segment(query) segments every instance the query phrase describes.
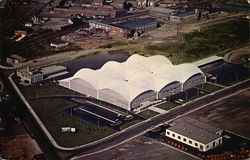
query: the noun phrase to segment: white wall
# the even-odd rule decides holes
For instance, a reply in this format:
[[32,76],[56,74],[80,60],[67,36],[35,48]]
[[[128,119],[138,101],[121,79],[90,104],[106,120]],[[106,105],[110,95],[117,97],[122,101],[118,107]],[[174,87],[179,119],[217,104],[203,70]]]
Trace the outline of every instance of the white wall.
[[[195,148],[199,149],[201,151],[205,152],[211,149],[216,147],[217,146],[222,143],[222,137],[219,138],[207,144],[204,144],[189,138],[181,135],[172,131],[171,131],[167,129],[166,130],[166,136],[176,140],[180,142],[188,145]],[[192,144],[189,143],[189,141],[192,141]],[[221,143],[219,143],[219,141],[221,138]],[[175,137],[173,135],[174,133]],[[184,140],[185,138],[186,140],[186,141]],[[212,144],[214,143],[215,145]],[[169,135],[168,133],[169,131]],[[180,140],[179,138],[180,136]],[[202,149],[201,147],[202,145]]]

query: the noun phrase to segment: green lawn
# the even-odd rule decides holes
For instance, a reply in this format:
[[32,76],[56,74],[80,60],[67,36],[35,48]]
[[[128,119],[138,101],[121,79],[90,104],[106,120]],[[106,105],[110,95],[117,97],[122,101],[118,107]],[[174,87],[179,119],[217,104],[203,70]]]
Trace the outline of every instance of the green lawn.
[[141,43],[140,41],[136,40],[134,41],[126,41],[128,42],[120,41],[112,42],[105,45],[98,47],[100,48],[104,48],[102,49],[109,48],[114,48],[119,47],[132,45],[136,44]]
[[20,90],[26,98],[33,98],[37,96],[38,94],[38,97],[46,96],[57,95],[81,95],[80,93],[73,91],[58,85],[59,84],[52,83],[51,84],[47,84],[43,86],[33,85],[27,86],[27,87],[22,85],[18,85],[18,86]]
[[[58,144],[67,147],[72,147],[89,143],[100,139],[115,133],[115,131],[109,128],[103,127],[105,128],[99,128],[93,124],[90,123],[71,116],[61,111],[61,109],[72,106],[76,103],[64,99],[56,98],[47,98],[43,99],[33,100],[29,102],[32,107]],[[29,87],[19,86],[20,90],[26,98],[35,98],[38,91],[38,97],[44,96],[57,95],[80,95],[80,94],[67,89],[57,85],[53,83],[42,87],[35,85],[27,86]],[[75,127],[78,131],[75,133],[61,133],[61,127],[67,127],[67,126],[71,127]]]
[[191,62],[217,54],[225,54],[226,52],[248,44],[249,42],[249,21],[246,19],[234,19],[228,21],[209,26],[204,28],[199,31],[194,32],[184,35],[185,41],[181,42],[163,43],[149,45],[143,48],[138,48],[134,49],[134,52],[139,53],[146,55],[153,55],[160,54],[165,56],[169,58],[174,64],[178,64],[186,62]]
[[[206,84],[203,84],[203,90],[207,91],[211,93],[216,91],[222,89],[222,87],[208,83],[204,83]],[[199,85],[196,87],[202,89],[202,85]]]
[[155,106],[155,107],[166,110],[169,110],[176,107],[177,106],[179,106],[177,104],[169,102],[165,102],[165,103]]
[[76,59],[84,58],[88,56],[92,56],[97,55],[102,53],[103,52],[96,51],[95,52],[91,52],[88,54],[82,55],[77,57]]
[[227,2],[225,3],[232,5],[233,5],[244,8],[250,9],[250,6],[248,2],[246,1],[248,0],[227,0]]
[[56,54],[64,52],[73,51],[77,51],[82,49],[76,46],[69,47],[65,48],[62,48],[58,50],[52,50],[49,48],[43,48],[45,47],[38,44],[36,45],[34,45],[34,46],[23,49],[17,52],[17,54],[21,56],[26,58],[28,60],[37,58],[47,56]]
[[122,129],[122,130],[134,125],[138,123],[142,122],[142,120],[135,120],[131,122],[121,126],[120,129]]
[[143,111],[138,114],[146,118],[150,118],[155,116],[159,114],[159,112],[158,114],[157,112],[147,109]]
[[[52,135],[53,137],[59,145],[67,147],[72,147],[81,145],[85,144],[101,139],[114,133],[115,133],[115,131],[109,128],[103,127],[104,128],[99,128],[93,124],[90,123],[71,116],[61,111],[62,108],[68,107],[73,105],[74,103],[71,102],[63,99],[55,98],[50,98],[48,99],[36,100],[30,101],[30,104],[46,127]],[[62,133],[61,131],[61,127],[68,127],[74,127],[78,130],[77,131],[76,133]]]

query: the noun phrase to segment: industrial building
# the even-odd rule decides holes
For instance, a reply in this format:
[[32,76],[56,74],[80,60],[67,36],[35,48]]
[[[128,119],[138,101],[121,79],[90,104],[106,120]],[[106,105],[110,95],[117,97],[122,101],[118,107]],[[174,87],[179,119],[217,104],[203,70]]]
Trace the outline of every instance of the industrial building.
[[222,135],[221,135],[223,130],[220,129],[210,125],[191,118],[189,117],[183,117],[178,119],[173,122],[173,126],[166,129],[166,136],[185,144],[197,149],[200,151],[205,152],[218,146],[218,145],[222,144]]
[[153,18],[139,18],[141,19],[137,19],[128,21],[121,23],[114,24],[107,22],[103,21],[99,21],[95,20],[89,21],[89,26],[90,30],[93,29],[100,28],[107,32],[110,36],[116,36],[120,37],[124,36],[129,38],[130,37],[134,36],[135,33],[140,33],[138,34],[148,31],[153,30],[157,28],[157,20]]
[[22,62],[26,61],[26,59],[25,58],[15,54],[11,55],[10,56],[6,58],[6,63],[11,64],[11,65],[20,64]]
[[147,57],[135,54],[128,58],[126,62],[120,63],[114,61],[110,61],[104,64],[100,69],[96,70],[85,68],[80,70],[72,77],[58,81],[61,86],[62,86],[86,95],[118,106],[130,110],[134,110],[141,106],[145,102],[153,101],[164,98],[190,88],[194,86],[205,82],[206,78],[203,72],[199,68],[192,64],[187,64],[173,65],[166,57],[159,55]]
[[53,65],[52,66],[48,66],[40,68],[29,68],[31,67],[24,68],[17,70],[17,76],[20,77],[21,84],[27,85],[38,82],[44,80],[46,80],[67,74],[68,73],[67,68],[63,66]]

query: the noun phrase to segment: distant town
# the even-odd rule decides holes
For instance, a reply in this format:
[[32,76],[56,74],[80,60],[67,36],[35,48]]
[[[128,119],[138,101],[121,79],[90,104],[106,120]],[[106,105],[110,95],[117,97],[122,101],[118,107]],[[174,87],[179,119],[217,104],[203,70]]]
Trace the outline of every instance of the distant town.
[[250,119],[250,76],[249,13],[250,5],[247,0],[45,0],[0,0],[0,159],[7,160],[93,160],[100,159],[107,160],[116,159],[147,160],[186,159],[223,160],[250,159],[250,130],[248,126]]

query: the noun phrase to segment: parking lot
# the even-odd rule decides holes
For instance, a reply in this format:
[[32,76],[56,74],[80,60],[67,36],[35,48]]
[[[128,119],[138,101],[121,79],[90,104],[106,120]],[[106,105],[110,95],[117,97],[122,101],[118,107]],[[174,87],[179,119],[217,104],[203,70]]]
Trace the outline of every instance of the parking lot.
[[245,78],[249,77],[250,73],[250,69],[248,68],[246,68],[241,65],[228,63],[225,62],[218,66],[214,69],[208,72],[208,73],[212,75],[211,79],[209,79],[207,80],[216,83],[218,83],[224,85],[229,85],[237,81],[239,81]]

